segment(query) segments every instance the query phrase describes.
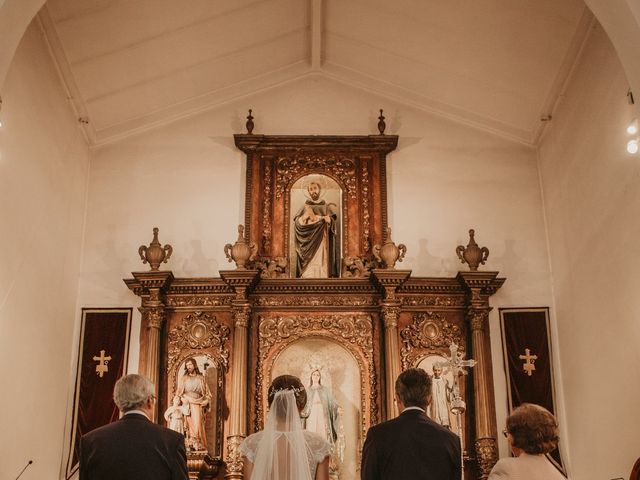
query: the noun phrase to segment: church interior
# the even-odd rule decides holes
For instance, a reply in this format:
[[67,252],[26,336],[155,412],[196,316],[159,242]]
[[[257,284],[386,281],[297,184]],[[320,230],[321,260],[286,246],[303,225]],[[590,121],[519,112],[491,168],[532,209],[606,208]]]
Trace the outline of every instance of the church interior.
[[[640,236],[640,162],[638,124],[640,97],[640,4],[634,0],[478,0],[473,2],[326,0],[191,0],[187,3],[164,0],[0,0],[0,383],[5,385],[0,418],[0,478],[38,478],[78,478],[74,449],[80,426],[105,398],[100,389],[118,372],[148,374],[158,387],[157,422],[186,389],[179,376],[193,367],[205,372],[209,400],[200,426],[188,425],[189,468],[194,478],[242,478],[237,445],[264,422],[266,387],[273,376],[292,372],[335,409],[332,418],[316,419],[311,404],[307,417],[333,429],[332,479],[355,480],[366,428],[394,416],[393,379],[405,368],[442,369],[454,400],[464,403],[448,426],[462,437],[466,480],[485,478],[493,463],[510,453],[501,429],[520,394],[517,380],[546,379],[538,393],[548,398],[560,425],[559,462],[570,480],[627,480],[638,457],[640,377],[640,260],[633,254]],[[510,350],[508,320],[523,313],[542,318],[542,353],[525,333],[521,349]],[[89,339],[91,319],[124,318],[119,331]],[[299,219],[314,223],[323,227],[310,254]],[[101,344],[110,335],[120,344],[118,354]],[[90,385],[83,378],[83,356],[89,355]]]

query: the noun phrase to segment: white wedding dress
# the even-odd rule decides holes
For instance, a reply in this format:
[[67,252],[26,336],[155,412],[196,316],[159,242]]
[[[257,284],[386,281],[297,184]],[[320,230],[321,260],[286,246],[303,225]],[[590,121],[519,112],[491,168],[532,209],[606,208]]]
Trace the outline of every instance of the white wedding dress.
[[303,430],[295,400],[294,392],[290,390],[284,390],[275,394],[264,430],[248,436],[240,446],[240,452],[247,460],[253,464],[252,478],[247,480],[314,480],[317,467],[330,453],[330,445],[324,438],[313,432]]

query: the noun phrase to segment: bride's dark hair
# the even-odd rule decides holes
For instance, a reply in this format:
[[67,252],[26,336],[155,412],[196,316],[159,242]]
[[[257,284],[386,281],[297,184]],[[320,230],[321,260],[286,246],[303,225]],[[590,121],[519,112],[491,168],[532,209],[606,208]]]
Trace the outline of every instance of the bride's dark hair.
[[307,400],[307,394],[304,386],[299,378],[291,375],[282,375],[275,378],[272,382],[268,390],[268,400],[269,406],[271,406],[276,393],[283,390],[292,390],[294,393],[298,409],[301,410],[305,407]]
[[291,375],[282,375],[273,379],[266,396],[269,403],[269,410],[266,416],[264,428],[258,438],[251,478],[263,480],[312,480],[314,468],[310,463],[311,446],[307,442],[300,415],[300,409],[306,404],[307,394],[299,378]]

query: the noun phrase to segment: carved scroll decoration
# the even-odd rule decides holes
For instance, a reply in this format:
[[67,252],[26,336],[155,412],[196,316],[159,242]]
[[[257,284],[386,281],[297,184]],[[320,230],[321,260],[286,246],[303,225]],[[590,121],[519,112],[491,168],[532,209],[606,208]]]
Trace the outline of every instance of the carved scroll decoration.
[[167,296],[165,300],[165,304],[170,307],[179,307],[222,306],[230,305],[233,298],[232,296],[199,295],[181,295],[179,296]]
[[367,350],[372,350],[372,323],[369,315],[355,315],[351,316],[332,315],[320,317],[307,317],[303,316],[289,317],[261,318],[259,328],[259,350],[264,351],[275,343],[303,333],[318,331],[326,331],[331,332],[340,337]]
[[489,312],[486,310],[482,310],[473,310],[468,313],[467,316],[468,321],[471,327],[472,331],[483,331],[488,324],[488,316]]
[[444,306],[463,307],[467,305],[463,296],[431,296],[419,295],[417,296],[407,295],[400,296],[403,306]]
[[417,313],[413,316],[412,323],[400,331],[400,335],[403,345],[401,352],[402,370],[415,366],[422,357],[430,353],[437,353],[447,349],[452,342],[460,345],[460,351],[464,352],[464,343],[462,333],[459,327],[449,322],[440,314],[433,312],[423,312]]
[[292,157],[281,157],[277,160],[276,167],[276,184],[275,188],[276,198],[279,199],[287,192],[290,185],[299,177],[308,172],[321,173],[325,173],[337,179],[346,187],[346,191],[350,198],[356,199],[356,177],[355,175],[356,165],[353,159],[348,158],[341,156],[339,157],[333,154],[325,155],[315,154],[311,155],[305,154]]
[[271,244],[271,237],[272,229],[270,220],[272,213],[272,163],[269,159],[265,159],[264,168],[264,203],[263,216],[262,251],[269,251]]
[[251,267],[260,270],[260,278],[279,278],[286,277],[288,263],[285,257],[260,257],[254,261]]
[[229,352],[226,343],[230,333],[230,328],[216,322],[216,318],[208,313],[200,311],[196,311],[185,316],[180,324],[173,327],[168,334],[168,371],[172,371],[185,350],[194,350],[213,349],[213,353],[208,351],[214,361],[221,367],[228,369]]
[[231,478],[241,478],[243,469],[242,455],[239,448],[243,440],[243,436],[232,436],[227,438],[227,451],[228,449],[226,464],[226,469],[227,473],[224,477]]
[[479,478],[483,479],[487,478],[491,470],[497,461],[498,459],[498,451],[496,438],[480,438],[475,440],[475,446],[479,472]]
[[212,458],[207,452],[193,452],[189,451],[187,454],[187,467],[190,474],[197,474],[197,478],[208,479],[214,479],[217,475],[220,462],[220,457]]
[[377,305],[377,300],[371,296],[347,296],[307,295],[299,296],[261,296],[256,298],[254,305],[259,306],[277,307],[284,306],[353,306],[357,307],[368,306],[372,307]]
[[254,427],[256,431],[262,428],[264,419],[263,404],[263,391],[266,387],[264,375],[264,367],[269,358],[274,358],[292,343],[303,338],[328,338],[335,341],[349,351],[357,362],[362,380],[360,385],[361,411],[366,412],[366,402],[369,401],[369,417],[362,415],[360,429],[364,440],[368,424],[377,422],[378,411],[377,404],[377,380],[373,357],[373,323],[370,315],[341,315],[335,314],[326,316],[293,316],[259,317],[259,349],[255,399],[257,410]]
[[143,307],[142,313],[143,317],[147,322],[148,328],[160,330],[164,321],[164,310],[165,310],[163,306],[155,306],[153,307]]
[[362,163],[361,162],[362,168],[361,180],[362,198],[362,251],[366,254],[370,251],[371,247],[370,230],[369,196],[369,168],[368,170],[369,159],[361,157]]
[[350,231],[349,229],[350,227],[348,211],[348,202],[344,198],[342,204],[342,238],[342,250],[341,254],[344,258],[346,256],[349,250],[348,245],[348,236]]
[[377,261],[373,258],[365,258],[353,256],[348,256],[344,258],[343,267],[343,277],[350,278],[368,278],[371,274],[371,270],[378,267]]

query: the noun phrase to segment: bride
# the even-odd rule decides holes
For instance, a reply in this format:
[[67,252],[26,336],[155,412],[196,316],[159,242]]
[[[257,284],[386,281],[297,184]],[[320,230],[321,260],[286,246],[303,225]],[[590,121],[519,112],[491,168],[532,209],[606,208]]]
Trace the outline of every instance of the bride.
[[282,375],[274,379],[268,390],[269,413],[263,430],[247,437],[240,446],[240,451],[243,456],[244,468],[244,478],[248,480],[329,480],[329,459],[330,447],[328,442],[318,434],[303,429],[299,412],[305,407],[307,396],[305,389],[299,378],[289,375]]

